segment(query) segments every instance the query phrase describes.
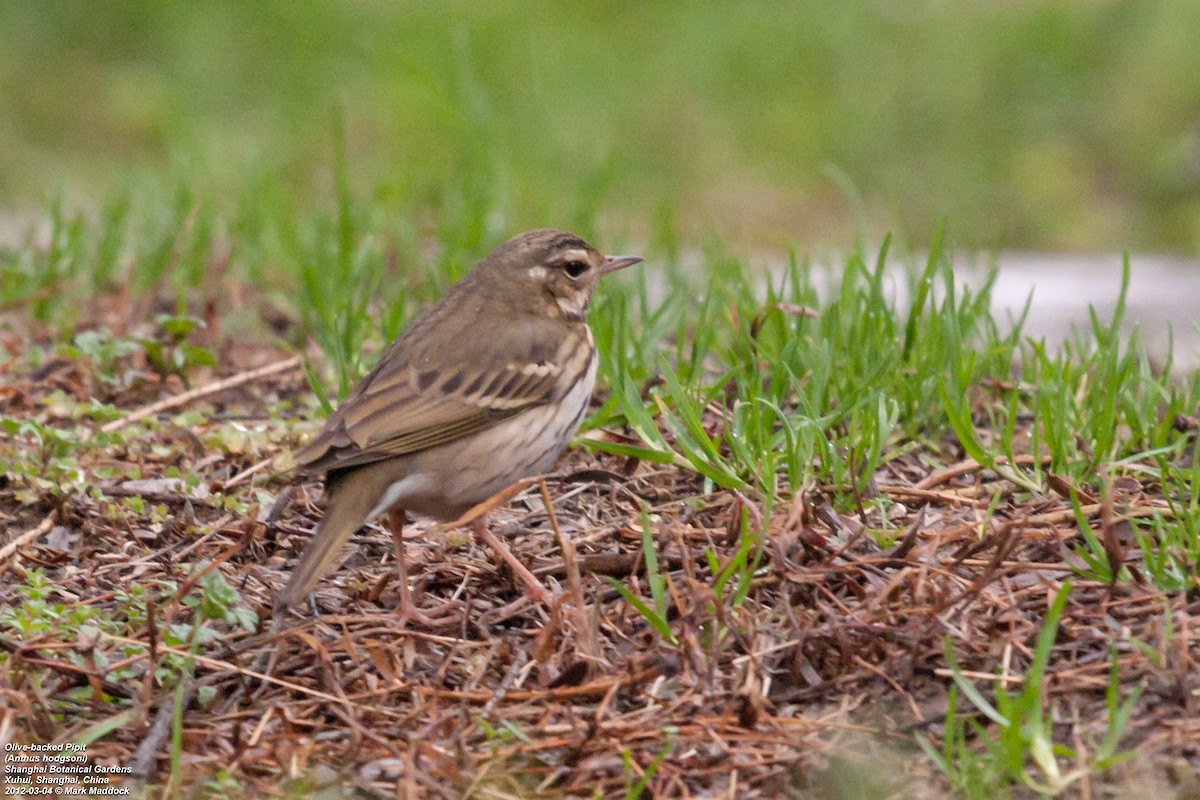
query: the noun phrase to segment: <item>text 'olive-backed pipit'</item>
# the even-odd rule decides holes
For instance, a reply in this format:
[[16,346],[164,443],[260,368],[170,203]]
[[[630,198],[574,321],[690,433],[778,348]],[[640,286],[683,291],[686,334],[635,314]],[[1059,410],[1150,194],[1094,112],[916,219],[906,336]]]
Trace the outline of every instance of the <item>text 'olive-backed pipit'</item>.
[[[425,618],[409,600],[400,529],[405,510],[447,522],[517,481],[545,471],[573,437],[589,406],[597,368],[595,345],[586,319],[587,305],[600,277],[641,261],[637,256],[606,257],[576,235],[544,228],[518,235],[494,250],[436,304],[416,316],[297,457],[301,473],[326,475],[326,513],[275,606],[278,614],[307,595],[326,572],[351,534],[370,520],[388,511],[397,547],[402,618]],[[482,516],[470,524],[522,579],[531,598],[544,599],[544,588],[500,540],[489,532]]]

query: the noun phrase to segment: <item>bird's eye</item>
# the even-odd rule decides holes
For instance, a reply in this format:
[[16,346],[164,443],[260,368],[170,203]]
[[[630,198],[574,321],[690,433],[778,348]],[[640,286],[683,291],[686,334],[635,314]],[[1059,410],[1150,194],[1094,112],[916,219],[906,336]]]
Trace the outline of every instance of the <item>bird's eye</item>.
[[587,271],[589,267],[587,263],[576,260],[565,262],[564,269],[571,278],[579,278],[583,273]]

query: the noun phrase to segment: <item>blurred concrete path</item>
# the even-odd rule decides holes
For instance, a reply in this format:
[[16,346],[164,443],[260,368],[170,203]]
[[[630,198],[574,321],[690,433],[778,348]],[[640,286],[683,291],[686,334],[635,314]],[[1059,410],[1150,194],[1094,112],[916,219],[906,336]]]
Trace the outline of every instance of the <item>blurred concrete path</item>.
[[[979,287],[992,265],[997,266],[997,277],[992,289],[992,310],[1003,331],[1007,321],[1017,318],[1032,292],[1030,308],[1024,327],[1025,337],[1045,341],[1053,349],[1072,337],[1073,329],[1090,338],[1089,306],[1094,307],[1102,323],[1111,320],[1121,285],[1122,257],[1118,254],[1057,254],[1011,251],[998,254],[957,253],[951,258],[958,283]],[[1130,255],[1131,274],[1122,329],[1127,334],[1136,327],[1149,355],[1161,361],[1171,346],[1174,357],[1174,371],[1181,372],[1200,368],[1200,259],[1147,255]],[[813,282],[822,295],[838,283],[843,264],[839,255],[812,262]],[[896,258],[885,291],[901,311],[909,302],[904,265]],[[787,267],[782,260],[772,260],[768,268],[778,279]],[[924,263],[924,255],[915,256],[918,270]],[[935,296],[939,294],[940,282],[934,285]]]
[[[999,320],[1018,315],[1031,291],[1032,301],[1025,327],[1026,335],[1056,344],[1070,337],[1073,326],[1085,331],[1090,329],[1088,307],[1094,306],[1102,323],[1112,318],[1120,288],[1122,264],[1121,255],[1065,255],[1007,251],[989,259],[955,258],[956,272],[970,284],[986,273],[986,265],[995,263],[999,270],[992,294],[992,307]],[[1148,352],[1155,358],[1163,358],[1172,339],[1176,371],[1200,367],[1200,260],[1147,255],[1130,255],[1131,273],[1123,328],[1128,331],[1136,326]]]

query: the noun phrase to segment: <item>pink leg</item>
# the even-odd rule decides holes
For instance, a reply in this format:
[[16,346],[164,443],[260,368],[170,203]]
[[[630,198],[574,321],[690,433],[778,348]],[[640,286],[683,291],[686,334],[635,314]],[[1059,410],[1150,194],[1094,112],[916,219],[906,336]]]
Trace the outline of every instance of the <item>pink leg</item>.
[[[397,609],[401,628],[410,620],[427,627],[438,627],[454,620],[452,616],[433,616],[419,608],[412,602],[407,574],[403,536],[403,528],[405,521],[405,515],[403,509],[391,509],[387,514],[388,527],[393,536],[397,569],[399,580],[399,605]],[[435,615],[452,607],[453,603],[447,603],[433,610]]]
[[524,565],[512,552],[505,543],[493,534],[486,525],[485,520],[482,516],[471,521],[470,525],[473,532],[492,548],[495,553],[508,564],[516,575],[525,583],[527,596],[534,602],[549,604],[551,598],[543,585]]

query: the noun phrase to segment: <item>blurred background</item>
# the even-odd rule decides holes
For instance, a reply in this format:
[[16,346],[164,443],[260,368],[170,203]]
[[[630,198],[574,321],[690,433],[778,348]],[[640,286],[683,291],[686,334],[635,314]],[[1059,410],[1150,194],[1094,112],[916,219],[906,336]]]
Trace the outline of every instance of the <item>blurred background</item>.
[[166,199],[181,191],[233,209],[264,198],[291,214],[331,208],[336,200],[338,138],[344,135],[345,174],[359,199],[412,226],[475,225],[484,236],[547,224],[613,227],[634,240],[666,230],[699,244],[719,238],[770,250],[824,244],[836,248],[894,229],[924,245],[943,217],[961,248],[1112,252],[1124,249],[1194,257],[1200,247],[1200,2],[960,2],[532,3],[234,0],[140,2],[5,0],[0,10],[0,229],[16,230],[55,203],[87,212],[155,188]]

